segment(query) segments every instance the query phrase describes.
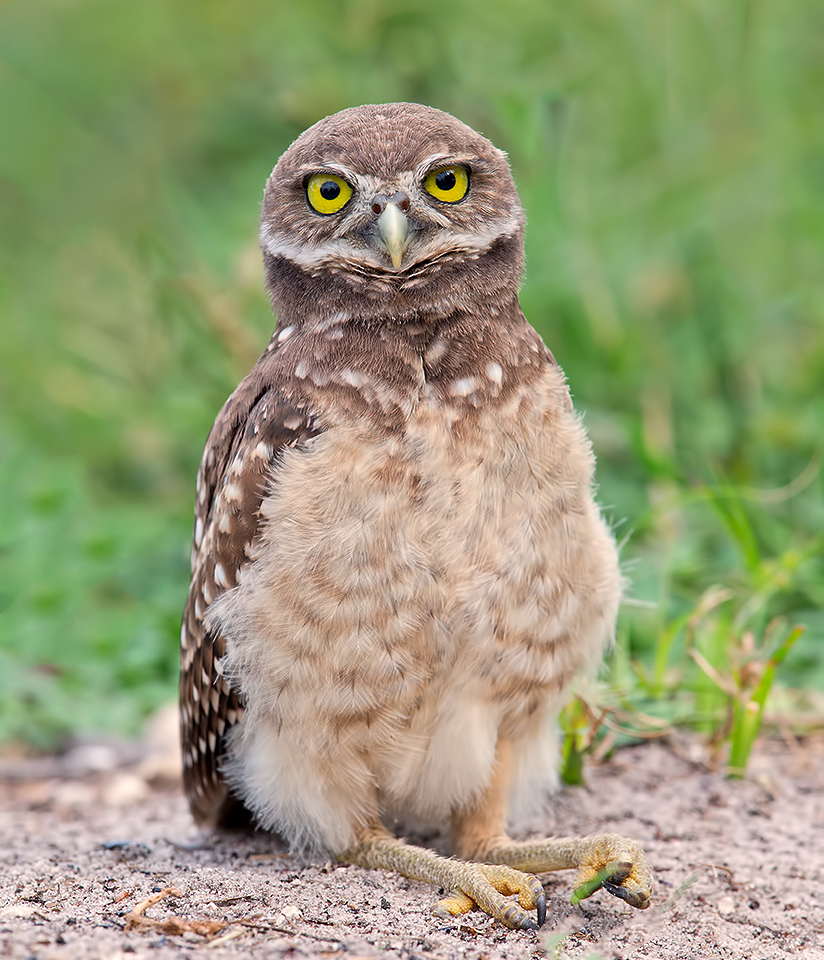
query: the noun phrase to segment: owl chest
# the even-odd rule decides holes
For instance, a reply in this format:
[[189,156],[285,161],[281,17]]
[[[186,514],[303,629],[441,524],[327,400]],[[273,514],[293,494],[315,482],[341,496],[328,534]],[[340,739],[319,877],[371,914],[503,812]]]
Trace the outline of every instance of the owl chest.
[[491,577],[513,579],[520,564],[529,565],[550,520],[559,491],[534,471],[542,457],[535,455],[540,445],[477,422],[470,442],[457,441],[440,411],[436,417],[423,412],[410,422],[402,435],[369,435],[358,425],[341,424],[312,441],[306,449],[284,458],[272,496],[264,505],[264,515],[283,529],[284,539],[301,541],[293,559],[322,593],[361,597],[364,610],[380,590],[400,599],[406,585],[422,600],[436,593],[479,585]]
[[575,436],[577,425],[536,404],[530,416],[520,419],[499,410],[487,414],[474,411],[468,424],[440,405],[422,403],[401,432],[368,432],[361,420],[342,418],[300,450],[288,450],[279,466],[276,483],[262,508],[268,531],[264,556],[255,564],[257,580],[264,585],[266,607],[277,619],[275,685],[294,687],[307,670],[306,682],[325,676],[338,693],[323,698],[334,709],[376,709],[388,699],[402,704],[419,698],[458,663],[506,700],[514,690],[546,685],[553,669],[545,648],[567,629],[557,618],[567,556],[577,553],[575,541],[585,536],[580,499],[588,497],[589,448]]

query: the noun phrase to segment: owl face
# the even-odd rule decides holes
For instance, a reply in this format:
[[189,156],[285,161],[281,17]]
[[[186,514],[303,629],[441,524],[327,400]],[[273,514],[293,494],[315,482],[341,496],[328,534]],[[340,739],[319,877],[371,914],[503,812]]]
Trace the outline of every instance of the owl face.
[[389,104],[352,108],[322,120],[299,137],[282,156],[266,186],[262,214],[261,239],[270,294],[277,312],[347,311],[366,317],[389,312],[394,316],[476,307],[491,297],[516,294],[523,263],[524,216],[504,154],[466,125],[441,111],[415,104]]

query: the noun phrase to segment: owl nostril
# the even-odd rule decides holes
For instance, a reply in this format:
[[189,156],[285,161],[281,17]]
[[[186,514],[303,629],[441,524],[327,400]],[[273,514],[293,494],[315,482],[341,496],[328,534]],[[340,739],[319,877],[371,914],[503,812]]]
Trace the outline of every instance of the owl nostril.
[[398,191],[391,197],[381,194],[375,196],[371,204],[371,208],[374,214],[379,215],[383,213],[388,203],[394,203],[403,213],[407,213],[410,207],[410,199],[404,192]]

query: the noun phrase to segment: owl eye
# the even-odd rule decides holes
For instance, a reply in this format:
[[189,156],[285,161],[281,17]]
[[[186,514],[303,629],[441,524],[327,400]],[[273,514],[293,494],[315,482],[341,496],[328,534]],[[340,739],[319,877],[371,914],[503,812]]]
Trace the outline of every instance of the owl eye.
[[466,167],[459,165],[449,165],[434,170],[427,175],[424,181],[424,187],[432,196],[441,201],[449,203],[455,203],[463,199],[469,191],[469,172]]
[[331,174],[315,174],[310,177],[306,184],[306,193],[309,204],[318,213],[328,215],[338,212],[347,202],[353,194],[353,188],[342,178]]

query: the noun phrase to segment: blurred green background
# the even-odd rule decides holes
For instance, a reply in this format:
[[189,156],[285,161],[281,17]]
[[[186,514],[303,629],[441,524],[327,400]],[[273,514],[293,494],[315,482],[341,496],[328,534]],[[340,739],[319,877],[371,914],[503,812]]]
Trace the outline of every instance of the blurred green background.
[[[179,619],[186,592],[194,481],[202,446],[215,413],[267,342],[273,323],[262,287],[256,232],[262,186],[279,155],[300,131],[326,114],[362,101],[421,100],[456,114],[508,152],[529,218],[524,309],[564,366],[599,457],[600,498],[621,539],[632,601],[623,612],[612,683],[654,712],[676,716],[685,692],[708,683],[688,654],[695,649],[739,686],[796,622],[809,628],[780,669],[790,716],[820,702],[803,692],[824,688],[824,503],[821,465],[824,416],[824,7],[816,0],[797,0],[789,7],[760,0],[548,3],[543,0],[395,0],[237,0],[5,0],[0,7],[0,739],[50,746],[73,730],[135,731],[146,711],[175,696]],[[700,695],[681,710],[700,720]]]

